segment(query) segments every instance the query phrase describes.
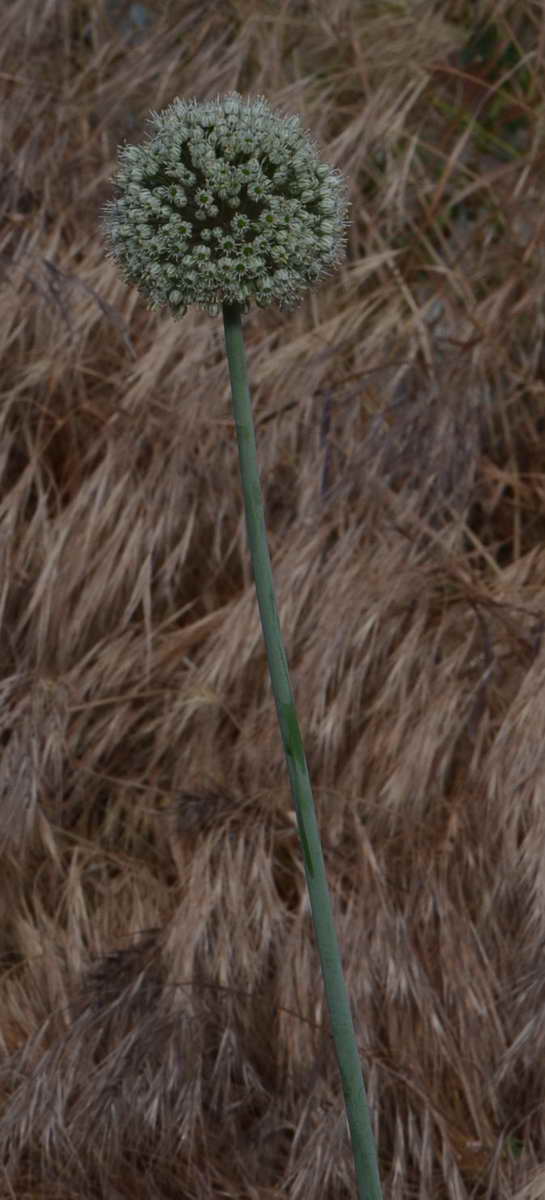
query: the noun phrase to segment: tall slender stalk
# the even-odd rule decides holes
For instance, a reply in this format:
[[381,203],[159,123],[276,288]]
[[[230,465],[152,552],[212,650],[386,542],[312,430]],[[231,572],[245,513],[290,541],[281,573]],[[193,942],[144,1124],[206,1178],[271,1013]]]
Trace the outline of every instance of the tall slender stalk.
[[229,366],[233,409],[236,428],[248,539],[268,664],[296,813],[312,914],[351,1137],[359,1200],[382,1200],[376,1151],[348,996],[334,922],[319,831],[310,781],[280,627],[264,515],[264,507],[257,462],[256,444],[239,305],[224,303],[223,308],[225,343]]
[[311,787],[279,623],[265,524],[240,316],[255,302],[261,306],[276,304],[290,312],[301,300],[304,293],[338,265],[345,251],[349,201],[343,175],[319,158],[317,147],[297,116],[283,117],[273,111],[264,97],[246,100],[237,91],[211,101],[176,99],[168,109],[151,115],[153,133],[145,144],[121,147],[115,184],[119,195],[105,206],[104,225],[112,256],[128,281],[137,285],[153,308],[166,308],[179,319],[193,303],[213,316],[223,313],[250,551],[271,679],[296,812],[312,912],[351,1135],[360,1200],[382,1200],[375,1147],[333,917]]

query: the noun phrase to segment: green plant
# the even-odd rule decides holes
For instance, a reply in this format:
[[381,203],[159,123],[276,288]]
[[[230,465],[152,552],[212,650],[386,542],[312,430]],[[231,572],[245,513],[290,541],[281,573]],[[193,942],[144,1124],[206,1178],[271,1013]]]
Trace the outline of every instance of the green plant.
[[316,281],[340,258],[345,222],[344,184],[341,175],[319,160],[313,143],[300,129],[299,119],[276,116],[262,98],[246,104],[235,92],[221,100],[204,104],[177,99],[167,110],[151,117],[155,132],[146,145],[123,147],[120,152],[120,169],[115,179],[121,194],[106,206],[104,225],[114,257],[128,282],[135,283],[155,309],[167,307],[174,317],[182,317],[192,303],[215,317],[224,303],[240,305],[246,313],[252,299],[260,306],[276,303],[288,310],[298,303],[305,288]]
[[275,115],[264,98],[246,102],[237,92],[210,102],[176,100],[165,112],[152,115],[153,134],[144,145],[122,147],[116,183],[119,195],[105,207],[104,228],[112,254],[126,278],[140,288],[152,308],[166,308],[179,319],[193,303],[214,317],[222,309],[249,545],[270,675],[297,818],[311,907],[351,1135],[360,1200],[379,1200],[381,1193],[376,1152],[334,922],[312,791],[279,623],[265,523],[241,320],[253,300],[259,305],[274,303],[289,311],[299,303],[306,288],[319,281],[343,256],[348,205],[344,180],[338,172],[320,160],[315,144],[302,129],[298,118]]

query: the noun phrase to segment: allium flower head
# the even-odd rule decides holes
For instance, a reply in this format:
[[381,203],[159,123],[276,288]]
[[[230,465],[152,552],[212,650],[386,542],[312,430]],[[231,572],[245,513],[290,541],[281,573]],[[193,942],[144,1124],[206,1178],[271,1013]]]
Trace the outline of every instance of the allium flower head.
[[127,282],[137,285],[153,309],[168,308],[173,316],[181,318],[192,303],[215,316],[223,303],[239,304],[245,312],[253,299],[261,307],[272,303],[290,311],[301,301],[303,293],[339,263],[344,255],[348,205],[343,175],[320,160],[315,142],[303,131],[299,117],[284,117],[273,112],[265,99],[245,100],[235,92],[208,102],[176,100],[168,109],[151,115],[152,134],[143,145],[124,145],[119,152],[119,170],[113,180],[120,194],[105,206],[103,225],[113,257]]

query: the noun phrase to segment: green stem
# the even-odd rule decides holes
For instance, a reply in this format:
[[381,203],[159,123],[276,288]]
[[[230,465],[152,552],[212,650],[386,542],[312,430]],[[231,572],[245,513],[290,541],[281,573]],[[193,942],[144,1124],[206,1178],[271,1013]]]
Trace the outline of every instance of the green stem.
[[248,537],[256,590],[271,680],[296,812],[312,914],[351,1137],[359,1200],[382,1200],[376,1150],[335,927],[312,791],[279,622],[264,516],[264,507],[257,463],[256,445],[239,305],[223,305],[225,341],[228,360]]

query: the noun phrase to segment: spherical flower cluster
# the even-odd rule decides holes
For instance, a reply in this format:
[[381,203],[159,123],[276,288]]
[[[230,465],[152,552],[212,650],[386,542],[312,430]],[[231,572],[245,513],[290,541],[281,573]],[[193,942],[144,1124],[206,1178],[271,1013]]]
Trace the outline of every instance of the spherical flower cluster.
[[154,132],[143,145],[124,145],[119,152],[119,170],[113,180],[120,195],[104,209],[103,226],[113,256],[127,282],[137,284],[153,310],[166,307],[174,317],[181,317],[192,303],[215,316],[223,304],[238,304],[246,312],[252,300],[261,306],[272,304],[291,311],[301,300],[304,291],[334,268],[344,256],[348,203],[343,175],[320,160],[314,141],[302,130],[299,118],[276,115],[263,97],[245,101],[237,92],[206,102],[177,100],[163,112],[150,116]]

